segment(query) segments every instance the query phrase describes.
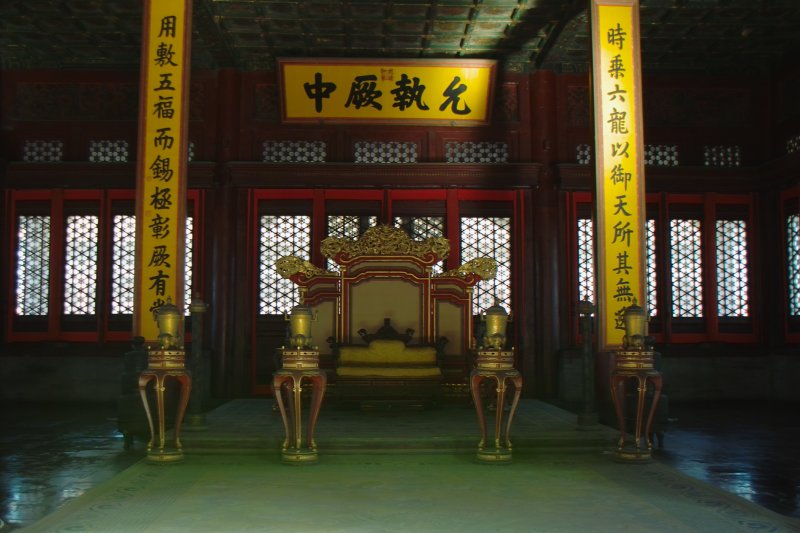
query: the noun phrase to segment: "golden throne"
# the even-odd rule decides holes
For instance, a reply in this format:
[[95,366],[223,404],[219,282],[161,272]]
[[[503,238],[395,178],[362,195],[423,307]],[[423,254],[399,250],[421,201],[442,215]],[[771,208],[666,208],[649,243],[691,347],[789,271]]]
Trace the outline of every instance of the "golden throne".
[[336,373],[332,378],[334,396],[342,399],[381,399],[404,400],[426,398],[435,400],[439,395],[442,383],[465,383],[469,370],[466,356],[473,343],[472,297],[474,285],[480,280],[494,278],[496,262],[489,258],[479,258],[447,272],[433,275],[434,265],[446,259],[450,251],[449,240],[439,237],[414,242],[402,229],[385,226],[369,228],[358,240],[328,237],[321,244],[321,253],[339,266],[339,272],[326,271],[294,256],[281,258],[275,264],[280,275],[291,280],[299,287],[301,303],[311,308],[316,318],[312,323],[312,337],[318,345],[323,340],[329,340],[329,347],[320,346],[321,360],[328,356],[335,360]]

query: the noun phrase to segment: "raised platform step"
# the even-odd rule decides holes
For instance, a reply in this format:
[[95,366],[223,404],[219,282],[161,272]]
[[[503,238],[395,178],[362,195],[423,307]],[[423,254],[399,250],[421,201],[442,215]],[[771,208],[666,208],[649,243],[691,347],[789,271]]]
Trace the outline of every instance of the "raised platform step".
[[[464,405],[445,405],[423,410],[415,405],[376,402],[371,404],[349,407],[324,404],[319,417],[315,438],[320,454],[359,453],[459,453],[475,451],[480,437],[477,417],[473,407]],[[237,399],[224,404],[206,415],[205,429],[195,429],[188,420],[184,427],[182,440],[186,451],[259,453],[279,450],[284,438],[284,430],[280,415],[274,408],[272,399]],[[617,431],[604,425],[579,426],[575,414],[538,400],[522,399],[512,424],[511,439],[515,453],[530,453],[571,450],[611,450],[618,436]],[[487,415],[487,437],[492,438],[494,434],[494,413],[490,411]]]

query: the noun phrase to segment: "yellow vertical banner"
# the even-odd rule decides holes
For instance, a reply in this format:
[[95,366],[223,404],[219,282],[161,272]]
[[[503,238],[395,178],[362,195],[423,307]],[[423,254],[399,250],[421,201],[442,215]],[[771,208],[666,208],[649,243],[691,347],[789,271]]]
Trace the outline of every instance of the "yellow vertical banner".
[[152,310],[170,301],[181,309],[183,304],[184,252],[188,143],[187,139],[192,0],[144,0],[140,93],[136,210],[136,281],[133,333],[144,337],[146,341],[158,340],[158,330]]
[[624,333],[623,311],[635,301],[645,308],[644,213],[644,158],[639,21],[639,0],[591,0],[591,15],[593,62],[593,92],[596,151],[597,264],[598,330],[600,349],[612,349],[621,346]]

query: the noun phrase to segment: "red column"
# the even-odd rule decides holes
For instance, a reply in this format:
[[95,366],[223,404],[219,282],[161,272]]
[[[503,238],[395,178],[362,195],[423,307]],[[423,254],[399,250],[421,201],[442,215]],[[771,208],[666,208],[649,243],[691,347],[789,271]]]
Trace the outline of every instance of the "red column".
[[562,315],[568,307],[562,307],[562,303],[567,294],[561,274],[564,270],[562,259],[564,234],[561,226],[559,195],[556,180],[556,143],[557,135],[556,112],[556,75],[550,71],[537,71],[531,77],[531,120],[532,160],[543,165],[537,189],[532,192],[530,201],[529,226],[526,232],[532,235],[532,263],[526,282],[526,301],[533,300],[533,316],[527,319],[533,332],[533,361],[529,355],[523,363],[523,371],[526,376],[533,376],[533,380],[527,379],[526,383],[532,382],[536,396],[553,397],[557,394],[558,353],[561,346]]
[[216,156],[217,165],[214,178],[214,193],[208,203],[206,213],[214,218],[214,223],[206,225],[211,229],[211,267],[209,271],[210,309],[211,324],[209,342],[213,349],[212,372],[212,392],[215,397],[229,397],[233,395],[238,383],[247,382],[236,370],[243,368],[242,361],[236,361],[245,355],[236,350],[234,330],[235,316],[236,287],[233,282],[235,271],[235,254],[234,243],[242,241],[236,238],[236,196],[229,182],[227,163],[238,157],[239,109],[235,103],[239,101],[241,81],[240,73],[234,70],[221,70],[218,79]]

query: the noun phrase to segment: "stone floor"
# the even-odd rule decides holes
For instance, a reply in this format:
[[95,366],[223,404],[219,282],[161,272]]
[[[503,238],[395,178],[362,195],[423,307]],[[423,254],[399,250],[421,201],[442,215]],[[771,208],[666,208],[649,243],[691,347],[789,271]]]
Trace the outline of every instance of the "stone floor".
[[[615,432],[602,426],[584,432],[576,429],[573,415],[542,402],[525,401],[514,423],[515,465],[510,471],[509,484],[520,483],[518,490],[535,490],[536,483],[549,478],[551,490],[575,491],[585,483],[595,486],[626,471],[636,476],[665,479],[672,475],[667,466],[790,518],[800,519],[800,460],[795,452],[800,423],[793,409],[764,405],[673,405],[664,449],[655,452],[656,462],[647,471],[631,464],[620,470],[609,458]],[[160,476],[171,467],[142,470],[143,443],[139,440],[131,451],[124,451],[122,437],[116,430],[115,407],[102,405],[26,405],[4,404],[1,417],[0,517],[5,523],[2,532],[28,526],[59,509],[63,512],[99,496],[96,487],[123,482],[138,475]],[[461,405],[427,412],[351,411],[324,406],[317,433],[321,457],[316,483],[326,484],[327,468],[343,468],[352,475],[353,490],[369,490],[369,470],[361,472],[364,464],[372,464],[372,473],[383,472],[387,479],[397,473],[403,483],[402,471],[426,475],[448,475],[463,486],[470,481],[460,478],[472,472],[477,430],[473,411]],[[271,400],[245,400],[224,405],[207,416],[209,430],[184,432],[186,451],[196,454],[181,472],[190,478],[193,471],[211,473],[218,466],[240,469],[243,477],[265,466],[284,472],[276,458],[283,432],[278,415],[271,410]],[[486,480],[485,491],[495,491],[490,482],[498,468],[473,471]],[[559,467],[575,484],[559,485]],[[783,523],[787,531],[800,530],[800,520]],[[513,531],[517,522],[512,516],[500,530]],[[445,497],[461,497],[434,483]],[[99,513],[95,519],[118,520],[112,515]],[[672,477],[670,488],[680,484],[680,477]],[[670,530],[667,522],[651,530]],[[608,491],[619,490],[625,484],[614,484]],[[435,510],[429,510],[431,518],[441,519]],[[382,484],[375,486],[400,497]],[[161,530],[131,527],[130,531]],[[365,527],[362,531],[393,530]],[[710,530],[691,526],[688,530]]]
[[784,515],[800,518],[800,419],[797,406],[765,403],[741,403],[681,404],[671,406],[669,415],[675,419],[666,435],[664,448],[655,455],[661,461],[692,477],[704,481]]

